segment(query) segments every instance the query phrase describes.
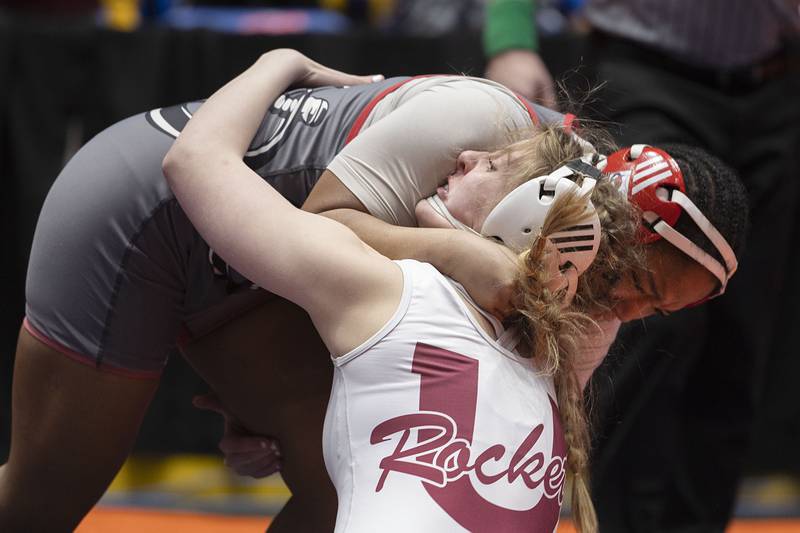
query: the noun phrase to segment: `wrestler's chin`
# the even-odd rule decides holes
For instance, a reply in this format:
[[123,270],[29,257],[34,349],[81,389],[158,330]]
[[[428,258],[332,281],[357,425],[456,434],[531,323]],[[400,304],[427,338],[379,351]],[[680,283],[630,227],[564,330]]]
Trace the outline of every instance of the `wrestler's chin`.
[[449,222],[436,212],[426,199],[422,199],[416,204],[415,213],[418,227],[429,228],[440,228],[453,229]]

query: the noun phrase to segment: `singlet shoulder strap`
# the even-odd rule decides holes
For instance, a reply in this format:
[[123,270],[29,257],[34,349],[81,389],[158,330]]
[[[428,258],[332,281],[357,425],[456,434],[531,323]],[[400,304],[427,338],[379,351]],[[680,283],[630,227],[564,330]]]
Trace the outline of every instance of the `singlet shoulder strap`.
[[447,279],[450,283],[462,297],[490,323],[498,340],[505,334],[505,329],[498,319],[481,308],[471,297],[464,287],[459,283],[451,279]]
[[396,310],[387,322],[373,335],[357,347],[343,355],[338,357],[331,356],[331,358],[335,366],[341,366],[353,360],[371,348],[390,333],[400,322],[404,317],[408,310],[413,292],[414,278],[412,271],[413,266],[406,261],[394,261],[400,267],[403,277],[403,289],[400,301]]

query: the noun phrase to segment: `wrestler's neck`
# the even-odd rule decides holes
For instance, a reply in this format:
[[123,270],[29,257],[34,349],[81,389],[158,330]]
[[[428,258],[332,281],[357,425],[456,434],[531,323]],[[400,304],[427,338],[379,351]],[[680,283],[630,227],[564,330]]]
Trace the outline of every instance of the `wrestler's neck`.
[[476,305],[462,295],[458,295],[466,305],[476,322],[492,339],[497,340],[497,335],[493,326],[489,320],[481,313]]

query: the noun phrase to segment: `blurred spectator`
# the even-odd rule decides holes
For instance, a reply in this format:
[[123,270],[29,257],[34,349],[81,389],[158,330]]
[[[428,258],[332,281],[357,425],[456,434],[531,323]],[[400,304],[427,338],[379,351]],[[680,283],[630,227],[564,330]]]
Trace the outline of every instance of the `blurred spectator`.
[[[585,14],[594,31],[588,41],[587,62],[606,85],[599,94],[596,117],[622,124],[616,136],[620,144],[681,142],[699,145],[721,156],[740,172],[750,194],[752,226],[746,254],[740,258],[740,269],[723,298],[669,317],[656,317],[623,329],[612,353],[625,351],[617,360],[611,356],[593,379],[600,396],[596,410],[600,421],[593,468],[595,495],[602,531],[667,531],[722,532],[732,512],[736,491],[751,440],[767,361],[784,356],[780,349],[791,345],[791,334],[800,320],[794,299],[800,293],[796,273],[800,260],[797,169],[800,165],[800,57],[796,44],[798,33],[798,1],[782,0],[587,0]],[[537,52],[533,0],[492,0],[488,4],[485,43],[489,59],[487,75],[532,98],[552,102],[552,79]]]
[[479,0],[397,0],[389,25],[390,30],[409,35],[428,36],[438,36],[458,31],[479,30],[483,22],[483,2]]

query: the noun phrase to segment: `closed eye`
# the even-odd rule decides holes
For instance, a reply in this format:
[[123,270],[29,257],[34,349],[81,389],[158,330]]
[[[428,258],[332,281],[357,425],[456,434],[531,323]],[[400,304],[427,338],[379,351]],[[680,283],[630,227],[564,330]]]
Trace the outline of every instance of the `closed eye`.
[[488,170],[490,171],[494,171],[496,170],[496,166],[495,166],[493,161],[490,157],[488,160]]

